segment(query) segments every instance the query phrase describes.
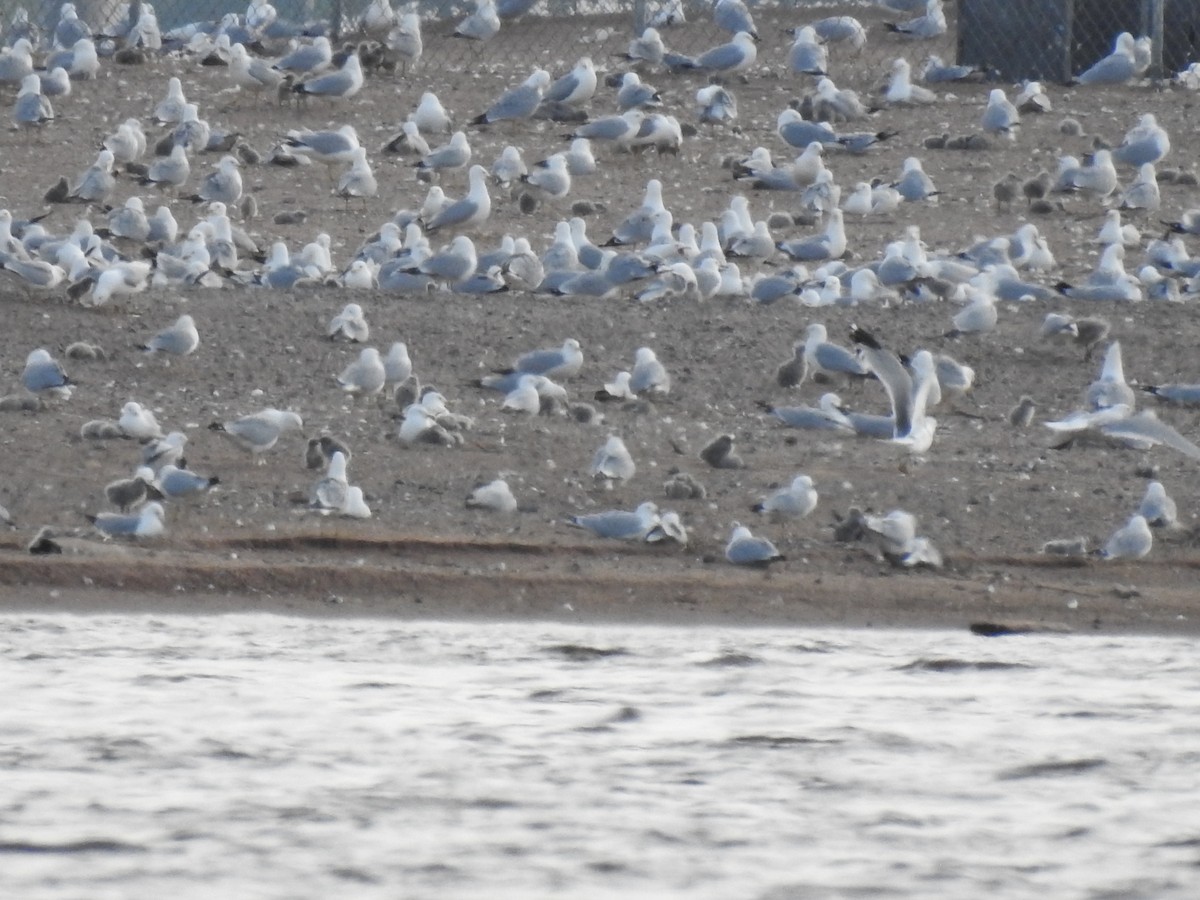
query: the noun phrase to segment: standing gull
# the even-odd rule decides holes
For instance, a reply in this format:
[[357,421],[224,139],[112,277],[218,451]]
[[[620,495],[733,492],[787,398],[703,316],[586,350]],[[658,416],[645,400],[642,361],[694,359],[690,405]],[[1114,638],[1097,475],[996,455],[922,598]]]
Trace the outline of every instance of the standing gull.
[[185,314],[179,317],[173,325],[159,332],[145,344],[138,347],[149,353],[163,353],[174,356],[186,356],[195,351],[201,341],[192,316]]

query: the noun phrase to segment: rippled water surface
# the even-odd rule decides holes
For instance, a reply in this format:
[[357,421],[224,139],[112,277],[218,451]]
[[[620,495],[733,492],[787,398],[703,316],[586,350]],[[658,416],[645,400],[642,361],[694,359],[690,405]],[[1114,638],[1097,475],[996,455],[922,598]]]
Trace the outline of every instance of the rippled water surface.
[[990,640],[955,633],[582,627],[549,624],[444,624],[245,617],[3,616],[0,740],[0,898],[548,897],[735,898],[911,897],[916,898],[1195,898],[1200,896],[1200,681],[1194,642],[1159,638],[1027,637]]

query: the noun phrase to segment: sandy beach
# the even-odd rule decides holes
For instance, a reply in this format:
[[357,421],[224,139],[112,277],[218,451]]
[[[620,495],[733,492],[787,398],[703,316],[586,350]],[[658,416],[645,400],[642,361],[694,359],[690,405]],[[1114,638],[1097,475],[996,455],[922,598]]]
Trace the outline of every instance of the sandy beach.
[[[953,305],[809,309],[796,303],[595,301],[520,294],[395,296],[325,286],[287,292],[242,288],[149,291],[95,310],[3,277],[0,292],[6,323],[2,359],[7,392],[15,393],[27,352],[86,340],[104,349],[101,360],[62,360],[77,388],[71,400],[0,414],[4,467],[0,497],[19,527],[0,539],[0,608],[201,613],[253,610],[310,615],[953,628],[989,623],[1089,632],[1196,633],[1196,462],[1166,447],[1140,452],[1102,444],[1055,449],[1043,422],[1076,410],[1101,364],[1074,346],[1044,342],[1037,333],[1048,311],[1107,317],[1134,386],[1200,381],[1194,351],[1200,332],[1186,303],[1002,302],[996,330],[980,336],[947,339]],[[42,194],[59,176],[86,169],[102,136],[127,116],[148,117],[170,74],[178,74],[212,124],[238,131],[263,154],[290,128],[357,125],[382,187],[364,209],[330,196],[322,173],[253,166],[243,173],[262,215],[245,226],[265,244],[282,239],[294,250],[326,231],[340,267],[395,209],[418,206],[426,191],[406,161],[375,152],[431,83],[378,76],[344,109],[316,103],[301,111],[223,93],[226,75],[181,59],[114,69],[59,102],[61,120],[40,135],[3,133],[2,194],[18,219],[42,212]],[[1050,88],[1054,113],[1026,117],[1019,140],[978,153],[924,150],[927,134],[974,132],[990,85],[956,85],[930,110],[882,109],[865,127],[900,132],[868,155],[829,155],[828,164],[842,184],[898,176],[905,157],[919,155],[941,192],[937,204],[907,204],[895,215],[847,222],[853,261],[872,259],[914,224],[931,250],[954,250],[1034,221],[1060,264],[1041,283],[1079,280],[1094,266],[1103,209],[1097,201],[1068,197],[1047,216],[993,207],[992,184],[1009,171],[1029,178],[1064,153],[1083,154],[1096,134],[1113,143],[1147,110],[1180,140],[1163,165],[1190,168],[1195,158],[1183,145],[1191,95],[1171,90]],[[884,441],[787,429],[759,405],[815,403],[827,385],[780,389],[773,374],[813,321],[844,345],[855,322],[906,354],[920,347],[951,355],[976,370],[976,388],[952,408],[940,408],[934,447],[919,459]],[[647,178],[660,178],[677,222],[715,219],[736,192],[748,195],[755,218],[797,209],[797,194],[753,191],[733,181],[725,162],[762,144],[781,156],[788,149],[774,133],[775,116],[805,85],[781,74],[787,38],[771,35],[746,83],[733,83],[742,109],[737,130],[701,130],[676,157],[636,158],[599,150],[600,174],[577,181],[570,199],[594,203],[587,230],[598,244],[639,201]],[[104,509],[103,485],[133,472],[139,450],[131,440],[82,441],[82,423],[116,416],[130,399],[151,407],[165,429],[185,431],[189,467],[221,483],[200,501],[168,506],[166,536],[139,543],[97,540],[82,515]],[[361,348],[325,340],[323,325],[349,301],[365,307],[372,347],[407,341],[417,375],[475,423],[460,447],[402,447],[394,438],[401,411],[388,401],[349,401],[333,379]],[[502,396],[472,383],[527,350],[558,346],[569,336],[581,342],[585,366],[565,387],[604,417],[587,425],[563,416],[516,417],[499,409]],[[1095,549],[1135,510],[1150,477],[1162,481],[1179,505],[1180,525],[1158,535],[1150,557],[1136,562],[1054,558],[1038,552],[1046,541],[1082,537]],[[911,511],[946,558],[942,570],[897,570],[857,543],[836,543],[833,526],[852,509]],[[350,480],[361,486],[375,516],[363,522],[313,516],[301,503],[318,474],[303,466],[304,437],[333,434],[351,445]],[[646,499],[679,513],[690,532],[687,548],[606,542],[565,524],[568,516],[612,508],[631,509]],[[305,432],[285,437],[261,466],[208,425],[268,406],[300,412]],[[644,346],[653,347],[674,378],[668,398],[602,405],[591,396]],[[500,86],[524,78],[524,58],[461,74],[438,72],[435,89],[461,122],[480,111]],[[571,203],[546,203],[530,216],[496,193],[496,210],[471,236],[488,249],[505,233],[525,234],[542,251]],[[562,147],[563,125],[539,123],[471,132],[475,154],[486,166],[511,142],[531,161]],[[821,499],[811,517],[774,523],[749,508],[799,472],[812,476]],[[766,573],[726,564],[722,553],[734,520],[773,540],[788,559]],[[639,467],[634,478],[611,490],[595,485],[586,470],[608,434],[622,435]],[[167,363],[135,348],[186,311],[202,334],[198,352]],[[465,508],[471,487],[503,475],[521,506],[508,516]],[[1139,221],[1149,238],[1200,200],[1197,187],[1162,184],[1163,210]],[[698,457],[701,447],[723,432],[733,436],[746,467],[714,470]],[[842,400],[857,410],[886,414],[889,402],[878,382],[838,387]],[[687,110],[704,77],[663,75],[655,80],[670,106]],[[33,558],[24,545],[45,524],[67,539],[64,555]],[[662,484],[674,472],[687,472],[706,487],[704,499],[668,500]],[[1193,441],[1200,437],[1196,411],[1159,406],[1160,416]],[[536,50],[534,61],[560,74],[574,63],[576,47]],[[1024,393],[1038,404],[1033,425],[1013,429],[1007,413]],[[82,207],[56,206],[42,225],[68,232]],[[184,229],[202,213],[186,200],[167,198]],[[299,209],[309,214],[304,224],[274,225],[275,212]],[[1088,137],[1067,137],[1058,128],[1064,115],[1083,122]],[[451,197],[465,191],[464,171],[442,179]],[[122,178],[113,204],[138,191],[147,191]],[[610,111],[612,92],[601,87],[595,110]],[[193,160],[194,182],[218,156]],[[1126,265],[1140,268],[1143,251],[1132,247]],[[812,233],[799,225],[776,238]]]

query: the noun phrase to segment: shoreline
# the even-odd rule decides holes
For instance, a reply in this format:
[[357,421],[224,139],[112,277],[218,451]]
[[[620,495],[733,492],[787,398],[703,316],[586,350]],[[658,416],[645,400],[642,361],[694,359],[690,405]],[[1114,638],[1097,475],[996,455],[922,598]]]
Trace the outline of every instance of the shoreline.
[[367,538],[306,531],[270,536],[179,542],[152,547],[111,544],[75,538],[64,539],[65,555],[31,556],[0,544],[0,610],[9,613],[54,611],[81,614],[142,613],[217,615],[246,612],[304,616],[500,622],[573,621],[590,624],[642,624],[972,630],[985,634],[1029,632],[1200,635],[1200,617],[1190,616],[1196,565],[1178,560],[1122,566],[1042,557],[954,557],[941,572],[895,570],[852,547],[813,546],[787,568],[765,571],[732,568],[713,555],[663,554],[654,548],[462,538],[431,539],[407,534]]

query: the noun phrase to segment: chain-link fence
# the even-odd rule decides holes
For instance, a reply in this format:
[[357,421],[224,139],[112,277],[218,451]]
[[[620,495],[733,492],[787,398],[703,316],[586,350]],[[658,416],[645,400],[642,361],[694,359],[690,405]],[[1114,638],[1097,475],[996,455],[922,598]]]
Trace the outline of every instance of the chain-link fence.
[[[758,35],[758,66],[785,72],[794,30],[800,26],[839,17],[853,17],[862,27],[866,40],[829,44],[830,66],[839,82],[876,81],[885,76],[893,59],[906,56],[916,72],[929,56],[978,66],[995,78],[1012,81],[1028,77],[1065,82],[1110,52],[1116,35],[1123,31],[1151,38],[1154,59],[1168,75],[1200,57],[1200,0],[944,0],[890,0],[847,2],[785,0],[749,6]],[[527,68],[587,54],[598,62],[615,58],[647,24],[658,28],[669,51],[692,56],[728,40],[731,34],[714,21],[714,0],[533,0],[495,0],[502,26],[494,39],[479,41],[454,37],[455,27],[475,9],[476,0],[423,0],[393,9],[387,0],[277,0],[273,23],[259,31],[268,50],[282,46],[286,39],[324,33],[337,40],[371,37],[385,42],[391,26],[404,13],[413,12],[420,18],[423,47],[419,67],[433,72],[521,61]],[[245,0],[156,0],[153,7],[164,35],[189,34],[198,24],[213,29],[237,16],[244,25],[249,11]],[[77,13],[100,34],[120,34],[136,16],[138,0],[76,0]],[[47,43],[60,17],[60,3],[46,0],[26,12]],[[10,41],[21,0],[0,0],[0,14]],[[526,7],[518,16],[505,16],[518,7]]]

